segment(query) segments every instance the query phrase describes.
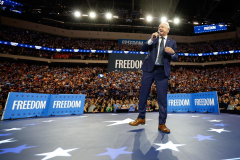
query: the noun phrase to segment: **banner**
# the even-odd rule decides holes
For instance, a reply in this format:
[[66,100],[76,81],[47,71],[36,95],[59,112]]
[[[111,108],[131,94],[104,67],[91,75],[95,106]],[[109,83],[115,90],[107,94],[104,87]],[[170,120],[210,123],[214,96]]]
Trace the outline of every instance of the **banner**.
[[123,44],[136,45],[144,45],[142,44],[148,41],[146,40],[139,40],[125,39],[119,39],[118,42],[119,44]]
[[83,114],[84,105],[85,101],[85,95],[83,94],[47,94],[31,93],[13,92],[9,92],[8,97],[5,108],[2,118],[2,120],[6,119],[10,119],[23,118],[30,117],[56,115],[77,114]]
[[180,94],[168,94],[167,97],[167,102],[168,102],[167,106],[168,112],[189,112],[187,111],[194,112],[215,112],[219,113],[218,99],[217,92],[215,91],[213,92],[206,92],[198,93]]
[[41,116],[46,116],[48,111],[48,105],[50,97],[50,95],[48,94],[31,93],[13,92],[9,92],[8,97],[5,108],[5,111],[2,117],[2,121],[3,119],[18,118],[28,117]]
[[73,94],[59,94],[55,95],[52,95],[50,101],[48,112],[48,115],[59,115],[76,114],[83,114],[83,110],[85,101],[85,95]]
[[212,112],[219,112],[218,99],[217,93],[215,90],[214,92],[210,92],[194,93],[192,95],[192,102],[193,100],[195,110],[199,112],[207,112],[205,111]]
[[172,112],[176,111],[181,112],[186,112],[194,110],[194,107],[192,102],[192,98],[191,94],[168,94],[167,97],[167,102],[168,102],[167,106],[168,112]]
[[120,71],[133,71],[140,70],[144,60],[146,56],[147,55],[143,55],[125,54],[109,54],[108,63],[108,70],[109,72],[117,70]]

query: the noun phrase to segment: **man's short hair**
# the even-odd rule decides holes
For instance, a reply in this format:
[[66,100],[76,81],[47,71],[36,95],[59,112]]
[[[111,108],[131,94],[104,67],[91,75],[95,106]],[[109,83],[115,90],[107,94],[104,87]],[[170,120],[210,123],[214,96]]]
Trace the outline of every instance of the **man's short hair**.
[[170,31],[170,26],[168,22],[162,22],[160,24],[162,23],[166,24]]

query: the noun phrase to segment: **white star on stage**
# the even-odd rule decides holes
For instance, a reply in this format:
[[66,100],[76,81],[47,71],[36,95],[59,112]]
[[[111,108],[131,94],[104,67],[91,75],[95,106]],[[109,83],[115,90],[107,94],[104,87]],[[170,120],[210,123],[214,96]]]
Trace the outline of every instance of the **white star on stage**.
[[46,121],[41,121],[44,122],[51,122],[55,120],[48,120]]
[[161,146],[157,149],[156,150],[170,149],[175,151],[179,151],[177,147],[186,145],[184,144],[175,144],[171,141],[170,141],[165,144],[157,143],[153,143],[156,145]]
[[223,160],[240,160],[240,157],[238,158],[226,159]]
[[219,129],[209,128],[212,130],[206,130],[209,131],[215,131],[219,133],[224,132],[230,132],[232,131],[224,130],[224,128]]
[[8,139],[0,141],[0,144],[5,143],[18,141],[16,140],[12,140],[15,138],[10,138],[12,139]]
[[89,116],[87,116],[79,116],[79,118],[85,118]]
[[215,120],[207,120],[210,122],[221,122],[223,120],[217,120],[213,119]]
[[[128,118],[127,119],[116,121],[103,121],[106,122],[116,122],[114,123],[106,126],[110,126],[124,124],[129,124],[127,123],[131,122],[135,120]],[[150,120],[152,119],[146,119],[146,121]]]
[[50,152],[39,154],[34,155],[37,156],[47,156],[41,160],[45,160],[58,156],[66,156],[70,157],[71,156],[68,152],[78,149],[79,148],[76,148],[64,150],[63,149],[59,147],[60,148],[58,148],[52,152]]
[[18,130],[22,130],[24,127],[20,128],[15,128],[7,129],[3,129],[3,131],[7,131]]

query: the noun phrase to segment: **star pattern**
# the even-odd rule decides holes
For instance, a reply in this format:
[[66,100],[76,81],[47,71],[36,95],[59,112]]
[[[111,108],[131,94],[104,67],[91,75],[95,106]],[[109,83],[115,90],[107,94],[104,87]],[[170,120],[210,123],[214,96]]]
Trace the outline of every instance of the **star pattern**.
[[0,144],[12,142],[18,141],[16,140],[12,140],[15,138],[11,138],[11,139],[2,140],[1,139]]
[[13,134],[11,133],[7,133],[9,134],[0,134],[0,138],[2,136],[9,136]]
[[19,153],[24,149],[26,149],[35,147],[37,146],[30,146],[26,147],[27,145],[28,144],[24,144],[24,145],[13,148],[10,148],[0,149],[1,150],[4,152],[0,152],[0,154],[9,153]]
[[33,123],[31,124],[26,124],[23,126],[32,126],[36,124]]
[[[117,125],[124,124],[129,124],[127,123],[131,122],[135,120],[128,118],[127,119],[116,121],[103,121],[106,122],[115,122],[112,124],[106,126],[109,126]],[[146,121],[150,120],[152,119],[146,119]],[[146,125],[146,124],[145,123],[145,125]]]
[[3,131],[8,131],[17,130],[21,130],[25,127],[21,128],[15,128],[7,129],[3,129]]
[[165,144],[157,143],[153,143],[156,145],[161,146],[157,149],[156,150],[170,149],[175,151],[179,151],[177,147],[186,145],[184,144],[175,144],[171,141],[170,141]]
[[44,122],[51,122],[55,120],[48,120],[46,121],[41,121]]
[[223,159],[226,160],[240,160],[240,157],[236,158],[228,159]]
[[85,118],[89,116],[87,116],[79,116],[79,118]]
[[210,122],[221,122],[223,120],[217,120],[213,119],[215,120],[207,120]]
[[107,150],[108,151],[94,156],[98,156],[109,155],[111,158],[113,160],[119,156],[121,154],[131,154],[134,152],[123,151],[128,147],[123,147],[118,149],[106,148]]
[[199,140],[197,141],[210,140],[216,140],[214,139],[210,138],[214,136],[203,136],[198,134],[197,137],[189,137],[192,138],[197,138]]
[[206,130],[209,131],[214,131],[219,133],[224,132],[230,132],[232,131],[224,130],[224,128],[219,129],[209,128],[212,130]]
[[220,126],[224,127],[229,124],[225,124],[221,123],[219,124],[214,124],[214,126]]
[[106,122],[115,122],[112,124],[106,126],[109,126],[118,125],[122,124],[126,124],[135,120],[128,118],[123,120],[117,121],[103,121]]
[[211,117],[204,117],[201,119],[211,119]]
[[67,152],[70,152],[79,148],[76,148],[64,150],[63,149],[59,147],[60,148],[58,148],[52,152],[43,153],[34,155],[37,156],[47,156],[45,157],[41,160],[45,160],[58,156],[65,156],[70,157],[71,155]]

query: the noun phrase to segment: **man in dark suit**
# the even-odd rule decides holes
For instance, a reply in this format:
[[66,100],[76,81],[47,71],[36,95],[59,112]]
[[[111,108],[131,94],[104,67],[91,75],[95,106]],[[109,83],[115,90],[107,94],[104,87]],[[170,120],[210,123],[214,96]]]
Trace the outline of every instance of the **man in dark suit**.
[[168,79],[170,76],[170,72],[171,68],[170,64],[171,60],[176,61],[178,60],[177,47],[176,42],[168,37],[167,34],[169,33],[170,27],[167,22],[163,22],[159,25],[158,32],[153,33],[150,39],[145,43],[143,45],[141,49],[144,53],[148,51],[148,54],[145,59],[141,68],[143,72],[141,86],[139,104],[139,113],[138,117],[135,121],[128,123],[133,126],[141,125],[145,124],[145,120],[146,108],[147,99],[149,95],[152,83],[155,81],[157,90],[157,95],[159,107],[159,123],[158,130],[161,130],[163,132],[168,133],[171,131],[165,126],[167,115],[167,99],[168,83]]

